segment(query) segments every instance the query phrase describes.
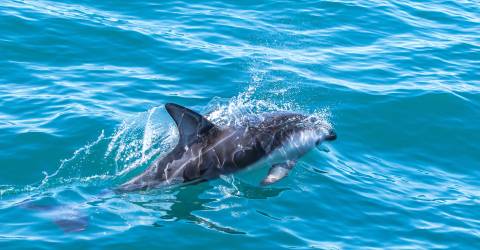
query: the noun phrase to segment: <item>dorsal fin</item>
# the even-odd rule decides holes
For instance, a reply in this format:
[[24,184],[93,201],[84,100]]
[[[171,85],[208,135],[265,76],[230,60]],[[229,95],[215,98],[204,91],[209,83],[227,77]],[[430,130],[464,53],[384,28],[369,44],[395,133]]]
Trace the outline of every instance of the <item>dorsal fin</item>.
[[183,146],[188,144],[197,139],[202,135],[214,128],[216,126],[201,115],[189,109],[174,103],[166,103],[165,107],[167,111],[176,123],[179,133],[179,145]]

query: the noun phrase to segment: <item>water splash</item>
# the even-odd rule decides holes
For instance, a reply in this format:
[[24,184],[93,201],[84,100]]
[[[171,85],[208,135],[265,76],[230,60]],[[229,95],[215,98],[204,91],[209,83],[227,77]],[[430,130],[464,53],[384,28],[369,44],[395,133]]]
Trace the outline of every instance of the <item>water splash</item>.
[[43,172],[44,178],[38,182],[29,185],[19,186],[4,185],[0,186],[0,196],[3,197],[10,194],[15,194],[29,192],[40,192],[47,189],[77,183],[96,185],[98,181],[114,184],[121,181],[131,171],[144,166],[155,156],[165,151],[175,142],[176,134],[173,130],[173,125],[168,127],[157,121],[158,106],[146,111],[124,120],[117,130],[110,136],[106,136],[103,129],[97,139],[85,145],[74,151],[72,155],[68,158],[61,160],[57,169],[52,173]]
[[[236,96],[228,99],[215,98],[208,104],[206,109],[209,111],[207,115],[208,119],[217,124],[225,126],[240,126],[245,124],[262,118],[263,113],[276,112],[287,112],[306,113],[303,107],[292,101],[294,99],[288,96],[294,92],[293,83],[286,86],[269,79],[273,77],[268,69],[268,64],[253,61],[250,67],[250,82],[245,89]],[[329,107],[320,107],[307,115],[318,118],[318,120],[331,125],[331,121],[332,114]]]
[[43,172],[45,176],[38,188],[42,188],[43,187],[47,184],[50,179],[56,176],[64,169],[67,164],[77,158],[80,154],[84,154],[86,155],[90,154],[90,149],[94,146],[98,144],[99,142],[105,138],[104,131],[103,129],[101,133],[98,137],[94,142],[87,144],[74,152],[73,154],[70,158],[62,160],[60,165],[57,169],[56,171],[51,174],[49,174],[45,171]]

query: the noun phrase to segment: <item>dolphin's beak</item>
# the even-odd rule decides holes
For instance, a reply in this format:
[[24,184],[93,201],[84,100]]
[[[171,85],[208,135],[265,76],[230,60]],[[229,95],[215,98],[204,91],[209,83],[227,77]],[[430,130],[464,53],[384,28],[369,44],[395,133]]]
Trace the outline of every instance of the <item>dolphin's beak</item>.
[[336,133],[333,129],[329,129],[329,131],[325,138],[325,140],[330,141],[332,141],[336,139],[337,138],[337,134]]

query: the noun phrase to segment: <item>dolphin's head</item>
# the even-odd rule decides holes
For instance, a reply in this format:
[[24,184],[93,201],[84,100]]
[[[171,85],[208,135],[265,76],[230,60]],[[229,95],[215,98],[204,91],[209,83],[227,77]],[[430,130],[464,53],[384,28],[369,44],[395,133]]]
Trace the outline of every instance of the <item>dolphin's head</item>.
[[320,132],[321,136],[321,139],[316,143],[319,144],[322,140],[331,141],[336,140],[337,136],[337,135],[334,129],[330,124],[325,122],[317,118],[314,118],[320,120],[314,123],[314,129],[315,129]]
[[272,148],[277,148],[281,145],[287,145],[296,150],[304,151],[316,146],[325,141],[332,141],[336,139],[337,135],[333,128],[326,120],[321,117],[315,116],[307,116],[295,113],[282,113],[266,117],[260,127],[268,130],[272,139],[266,138],[262,141],[267,152]]
[[315,144],[318,145],[322,142],[325,141],[332,141],[336,139],[337,135],[331,124],[327,123],[323,118],[315,116],[309,116],[304,119],[301,125],[303,130],[307,132],[308,132],[309,135],[315,139]]

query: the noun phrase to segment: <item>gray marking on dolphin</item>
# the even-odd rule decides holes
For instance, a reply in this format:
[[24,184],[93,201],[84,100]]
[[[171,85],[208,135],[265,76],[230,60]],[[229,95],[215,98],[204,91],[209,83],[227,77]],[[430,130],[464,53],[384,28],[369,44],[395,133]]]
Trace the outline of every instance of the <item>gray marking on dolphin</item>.
[[273,164],[268,174],[260,184],[265,185],[272,184],[286,177],[299,158],[317,145],[326,140],[330,141],[336,139],[336,134],[331,126],[314,117],[310,117],[295,113],[275,113],[265,114],[258,122],[247,122],[242,125],[230,127],[222,127],[215,125],[201,115],[189,109],[173,103],[168,103],[164,106],[175,122],[179,132],[179,139],[176,147],[162,158],[158,159],[144,172],[118,187],[116,192],[124,192],[153,189],[160,186],[181,183],[201,182],[244,169],[261,160],[265,159]]

